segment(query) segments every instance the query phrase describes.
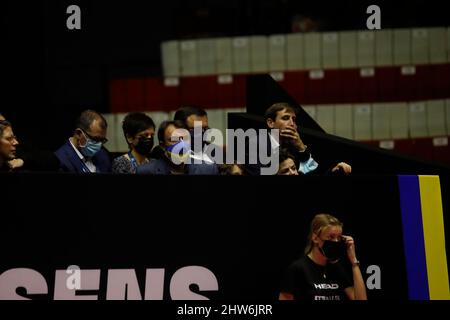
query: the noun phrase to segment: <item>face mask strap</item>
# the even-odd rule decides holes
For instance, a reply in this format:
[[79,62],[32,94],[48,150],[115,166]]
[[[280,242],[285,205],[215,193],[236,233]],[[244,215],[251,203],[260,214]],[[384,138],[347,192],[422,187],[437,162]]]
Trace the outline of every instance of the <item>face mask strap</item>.
[[80,129],[86,141],[84,145],[81,145],[79,141],[78,141],[80,149],[81,148],[85,148],[88,144],[89,138],[87,137],[82,129]]

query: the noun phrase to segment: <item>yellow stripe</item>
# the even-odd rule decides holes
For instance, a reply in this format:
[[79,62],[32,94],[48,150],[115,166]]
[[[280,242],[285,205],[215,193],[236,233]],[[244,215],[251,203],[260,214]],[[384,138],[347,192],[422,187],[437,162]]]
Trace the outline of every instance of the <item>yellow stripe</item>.
[[446,252],[445,243],[444,225],[440,181],[438,176],[419,176],[420,191],[424,234],[429,291],[431,300],[450,300],[450,294]]

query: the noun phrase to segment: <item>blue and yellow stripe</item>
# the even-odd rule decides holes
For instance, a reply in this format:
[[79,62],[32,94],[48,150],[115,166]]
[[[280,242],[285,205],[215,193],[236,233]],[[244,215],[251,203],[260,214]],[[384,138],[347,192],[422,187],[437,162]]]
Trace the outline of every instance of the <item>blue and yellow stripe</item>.
[[402,214],[403,234],[409,298],[413,300],[450,300],[449,280],[445,242],[445,233],[440,181],[438,176],[420,176],[402,175],[398,177],[400,194],[400,201]]

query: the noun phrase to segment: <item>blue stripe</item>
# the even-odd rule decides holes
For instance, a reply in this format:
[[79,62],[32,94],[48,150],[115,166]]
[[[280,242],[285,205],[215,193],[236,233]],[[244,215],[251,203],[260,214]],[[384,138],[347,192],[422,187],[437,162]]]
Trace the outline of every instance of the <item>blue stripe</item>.
[[416,300],[429,300],[429,293],[424,238],[421,206],[419,181],[418,176],[405,175],[398,176],[400,196],[400,201],[402,214],[403,236],[408,284],[408,289],[409,299]]

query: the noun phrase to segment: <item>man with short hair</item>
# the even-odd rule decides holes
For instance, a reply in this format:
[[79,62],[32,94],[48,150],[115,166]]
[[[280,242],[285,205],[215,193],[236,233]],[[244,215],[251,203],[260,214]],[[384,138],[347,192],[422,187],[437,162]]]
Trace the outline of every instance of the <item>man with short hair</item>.
[[157,159],[151,159],[149,163],[141,165],[137,169],[137,174],[170,175],[218,175],[218,169],[216,164],[203,161],[202,163],[192,163],[191,155],[191,151],[187,142],[189,139],[189,134],[183,122],[178,121],[164,121],[160,126],[157,134],[159,142],[159,147],[161,156]]
[[[16,153],[17,149],[16,148],[19,143],[16,136],[14,135],[11,124],[5,120],[0,120],[0,171],[8,172],[13,171],[14,167],[12,164],[16,157]],[[3,117],[2,115],[2,119],[6,119]]]
[[55,153],[60,162],[60,170],[65,172],[80,173],[100,173],[111,172],[111,161],[108,153],[103,146],[107,141],[106,137],[107,131],[107,123],[104,117],[96,111],[90,110],[84,110],[76,121],[76,128],[73,134],[64,145],[59,148]]
[[[275,103],[266,110],[265,116],[266,124],[269,129],[279,129],[279,144],[295,157],[298,167],[298,171],[303,174],[316,173],[320,164],[314,159],[308,146],[304,144],[297,130],[296,113],[294,107],[287,103]],[[331,173],[336,173],[351,174],[351,166],[344,162],[340,162],[331,168]],[[272,147],[277,147],[278,142],[270,136]]]
[[199,121],[202,122],[202,128],[205,132],[208,128],[208,119],[207,112],[203,109],[199,107],[189,106],[185,106],[180,108],[176,112],[174,116],[174,120],[182,121],[185,125],[188,130],[193,130],[195,121]]
[[[184,106],[177,110],[174,116],[174,120],[183,122],[190,135],[191,150],[192,150],[191,158],[206,162],[215,163],[208,155],[204,153],[206,145],[209,145],[209,141],[205,141],[204,137],[205,133],[209,129],[208,117],[207,112],[202,108],[194,106]],[[201,130],[195,130],[195,122],[201,122]],[[201,147],[201,150],[197,150],[198,147]]]

